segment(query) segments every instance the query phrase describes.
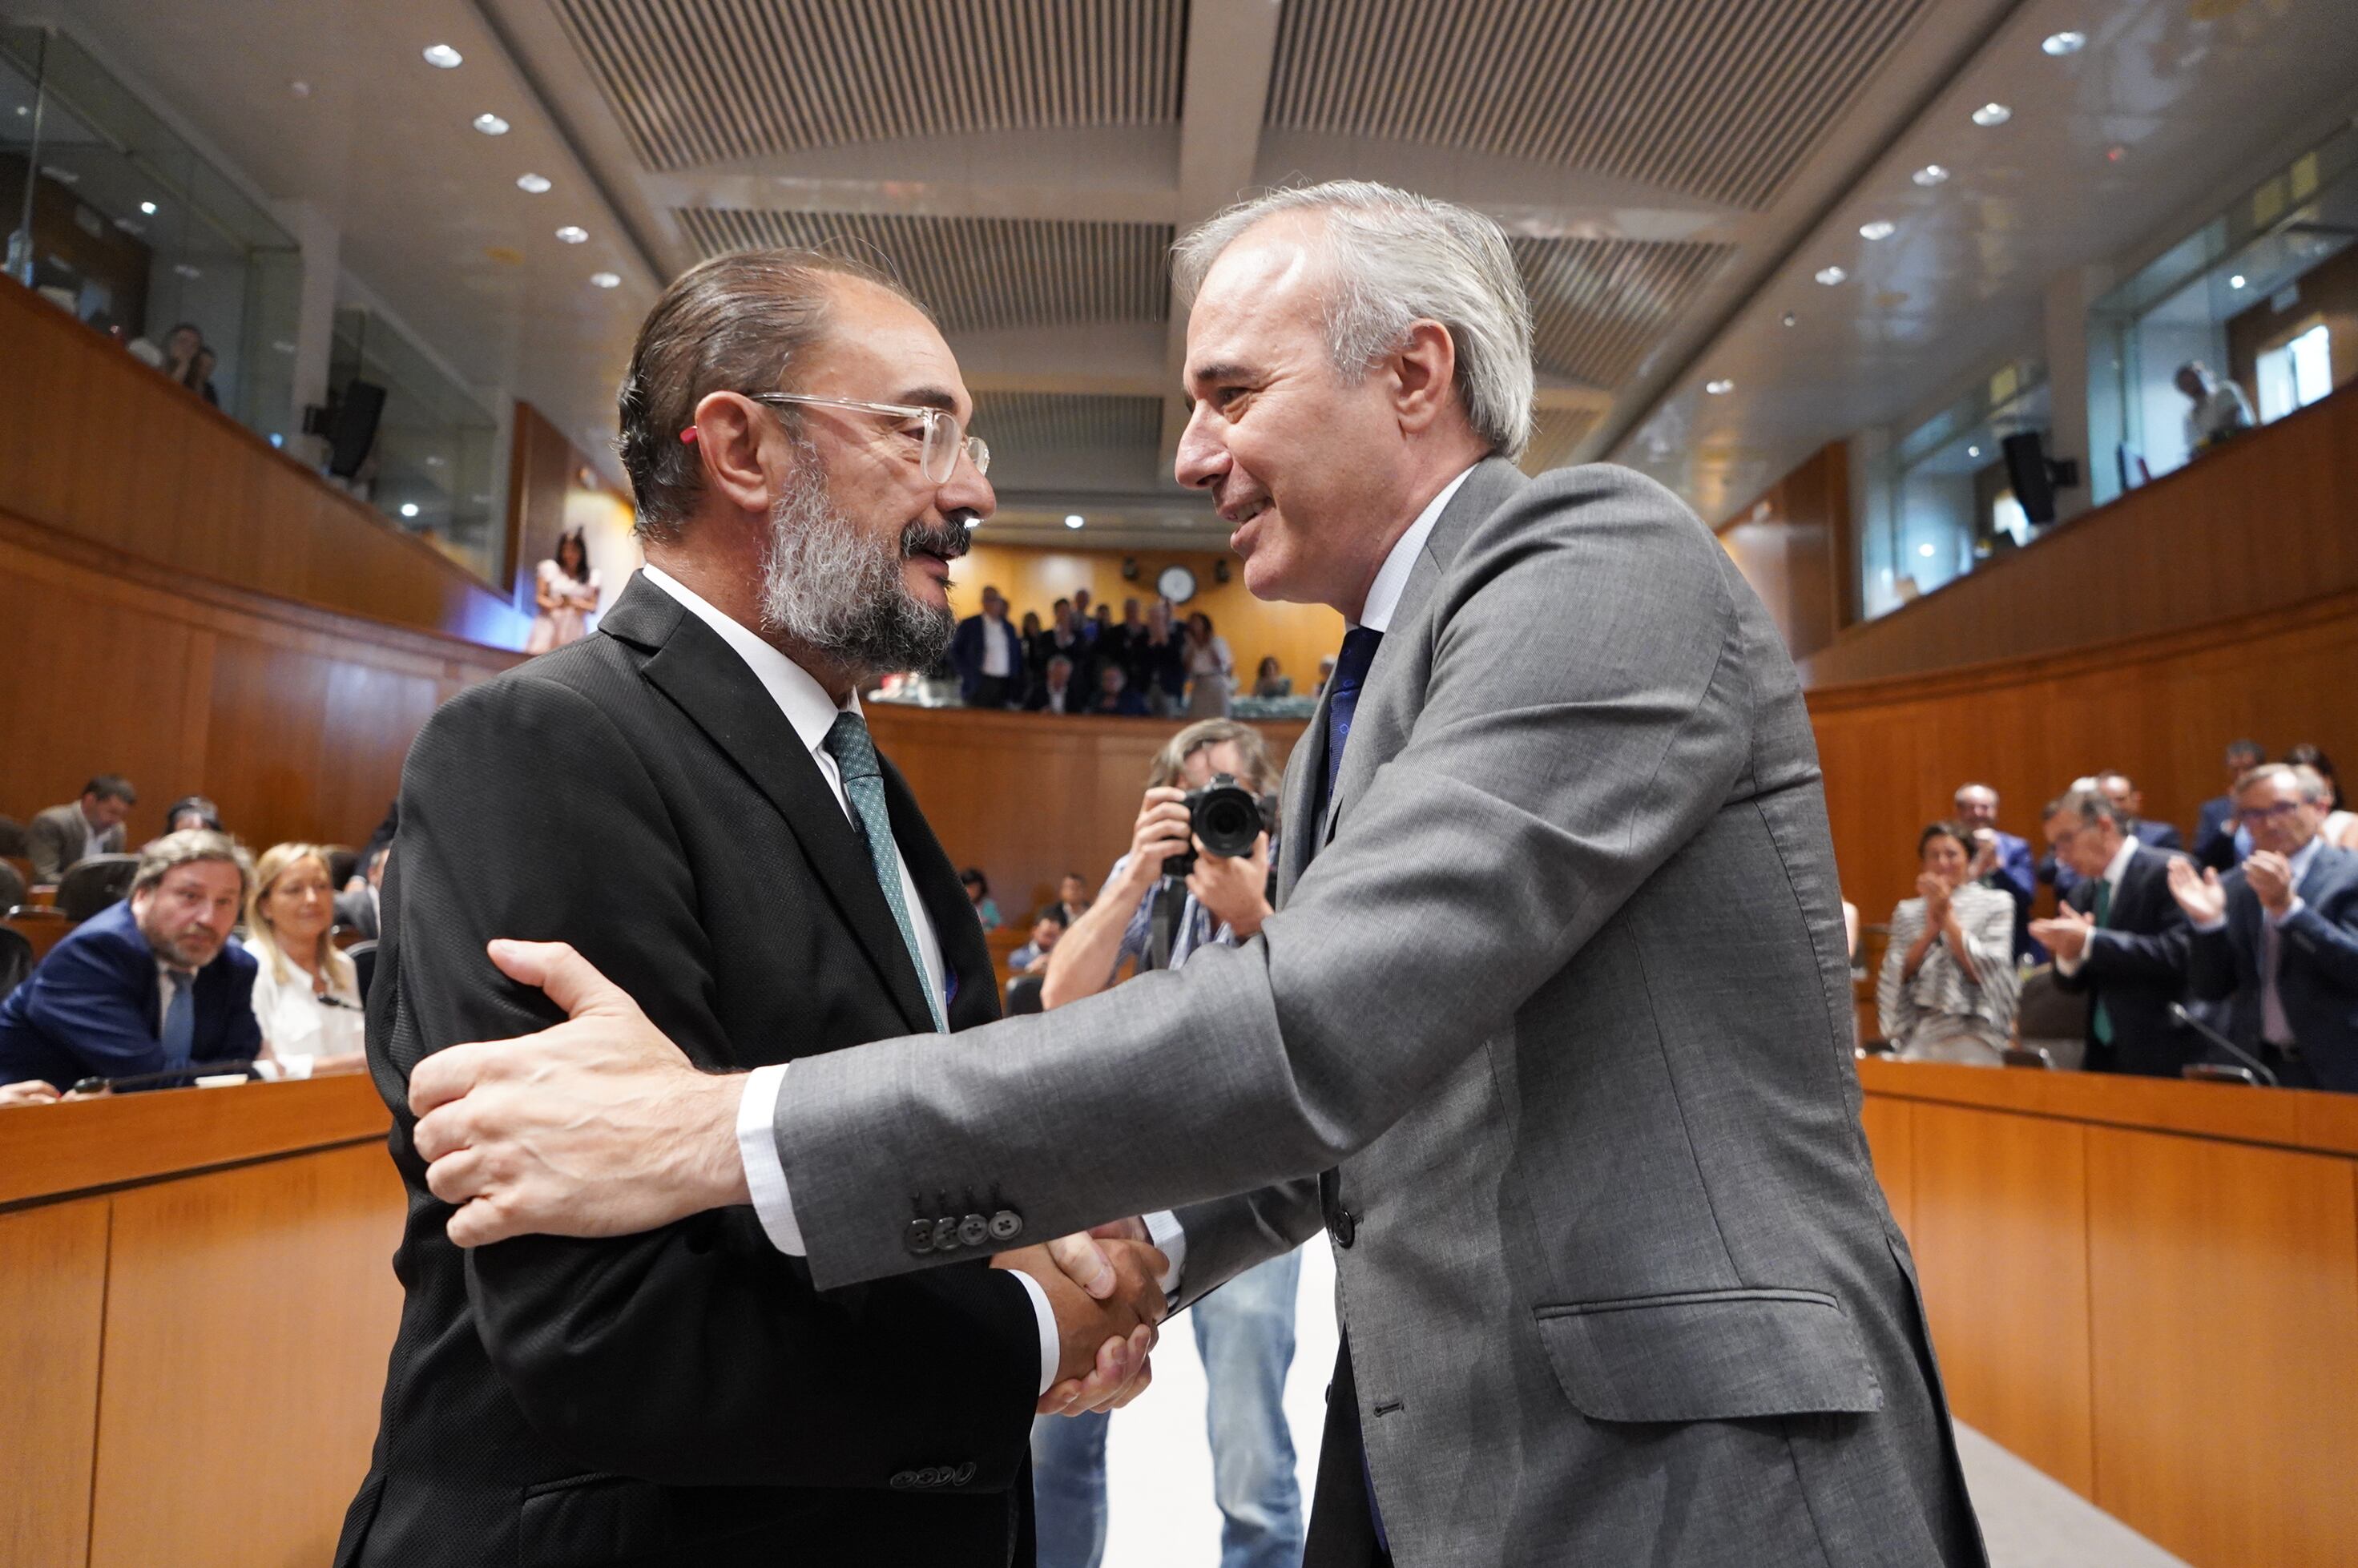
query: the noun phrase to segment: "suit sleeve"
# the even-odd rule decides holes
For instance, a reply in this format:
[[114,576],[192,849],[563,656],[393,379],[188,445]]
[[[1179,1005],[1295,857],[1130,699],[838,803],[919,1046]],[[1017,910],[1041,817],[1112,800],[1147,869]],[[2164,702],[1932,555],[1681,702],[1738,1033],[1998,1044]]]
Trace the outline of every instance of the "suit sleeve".
[[795,1064],[779,1108],[780,1149],[816,1278],[835,1283],[926,1266],[906,1252],[885,1192],[997,1189],[1025,1217],[1027,1235],[1053,1236],[1120,1216],[1174,1208],[1316,1173],[1365,1147],[1422,1100],[1466,1056],[1509,1027],[1517,1011],[1737,791],[1804,787],[1815,773],[1751,780],[1754,661],[1783,656],[1747,629],[1717,544],[1668,493],[1631,474],[1584,469],[1538,485],[1476,527],[1438,586],[1431,643],[1402,654],[1429,660],[1422,708],[1406,741],[1355,798],[1339,831],[1256,938],[1041,1015],[997,1023],[946,1043],[915,1038]]
[[2358,994],[2358,932],[2321,912],[2315,904],[2304,902],[2302,907],[2279,924],[2283,963],[2299,964],[2343,993]]
[[[1041,1362],[1038,1324],[1022,1284],[979,1263],[914,1280],[821,1293],[801,1263],[773,1249],[749,1208],[735,1206],[636,1237],[600,1241],[527,1237],[467,1253],[468,1302],[491,1363],[534,1426],[588,1465],[672,1484],[883,1487],[910,1465],[976,1466],[969,1489],[1004,1489],[1024,1460]],[[610,719],[569,687],[513,679],[476,689],[444,707],[421,735],[405,772],[399,853],[389,870],[391,974],[394,1028],[371,1030],[372,1066],[395,1114],[395,1158],[422,1190],[406,1103],[406,1074],[420,1056],[457,1042],[510,1036],[558,1020],[545,996],[500,977],[484,954],[488,938],[566,939],[638,998],[690,1054],[709,1067],[733,1059],[708,1003],[717,962],[666,805],[642,762]]]
[[250,1060],[262,1056],[264,1045],[259,1019],[252,1001],[257,971],[254,966],[241,966],[233,971],[228,990],[228,1010],[222,1060]]
[[2189,920],[2164,887],[2156,904],[2158,929],[2149,934],[2110,928],[2091,935],[2081,974],[2100,981],[2119,979],[2153,982],[2182,982],[2186,977],[2192,930]]
[[88,1076],[116,1077],[159,1072],[169,1066],[159,1039],[158,1020],[137,1002],[124,971],[126,965],[153,960],[119,954],[97,941],[60,944],[45,960],[39,984],[28,993],[27,1019],[47,1037],[82,1064]]
[[1174,1311],[1191,1306],[1224,1283],[1261,1262],[1291,1251],[1319,1232],[1324,1223],[1316,1178],[1303,1178],[1184,1208],[1175,1214],[1185,1235],[1185,1260],[1174,1298]]
[[1903,979],[1906,953],[1923,930],[1921,901],[1902,901],[1892,915],[1884,957],[1878,972],[1877,989],[1878,1024],[1886,1040],[1898,1044],[1908,1040],[1920,1016]]
[[36,816],[27,827],[27,854],[32,869],[32,881],[37,884],[57,882],[63,870],[64,846],[62,836],[53,821],[44,815]]

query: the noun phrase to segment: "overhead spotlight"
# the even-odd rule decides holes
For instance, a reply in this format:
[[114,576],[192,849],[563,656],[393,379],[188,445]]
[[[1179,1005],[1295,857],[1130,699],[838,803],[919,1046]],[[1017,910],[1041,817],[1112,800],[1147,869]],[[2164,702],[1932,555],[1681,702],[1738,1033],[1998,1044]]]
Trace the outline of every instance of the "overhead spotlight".
[[589,237],[588,232],[583,228],[577,225],[566,225],[555,230],[556,237],[562,242],[571,244],[579,244],[586,242]]
[[446,70],[458,68],[463,61],[463,56],[457,49],[447,44],[438,43],[427,47],[423,51],[423,58],[429,65]]
[[1795,327],[1798,323],[1798,317],[1796,312],[1789,310],[1782,314],[1780,320],[1782,326],[1786,328]]
[[1974,110],[1970,116],[1974,124],[1984,128],[1994,127],[2004,124],[2011,118],[2011,110],[2007,105],[1995,102],[1989,102]]
[[1950,171],[1941,165],[1935,163],[1927,165],[1913,173],[1910,178],[1918,186],[1928,188],[1935,186],[1947,180],[1950,177]]
[[2245,287],[2247,284],[2247,279],[2244,275],[2238,274],[2231,276],[2229,280],[2231,289],[2240,290]]
[[420,508],[415,502],[402,503],[399,508],[400,514],[405,518],[416,518],[419,514]]
[[1830,287],[1838,286],[1845,280],[1848,275],[1844,269],[1838,265],[1829,265],[1820,269],[1814,274],[1815,281],[1823,286]]
[[622,281],[619,275],[610,271],[601,271],[590,275],[589,281],[594,286],[602,289],[611,289],[618,287]]
[[1080,514],[1076,514],[1066,515],[1064,519],[1064,524],[1066,528],[1076,530],[1082,528],[1085,524],[1085,518]]
[[1720,378],[1707,382],[1704,389],[1709,395],[1722,395],[1733,390],[1735,384],[1731,379]]
[[476,116],[472,122],[473,127],[482,134],[494,136],[505,135],[511,129],[508,121],[494,114],[486,112]]
[[1878,219],[1863,223],[1858,231],[1861,237],[1871,242],[1879,241],[1888,237],[1895,232],[1896,226],[1892,222]]
[[156,215],[158,211],[157,204],[152,200],[142,200],[139,205],[141,212],[146,215],[152,216]]
[[545,176],[533,172],[527,172],[519,176],[516,181],[517,187],[527,193],[536,195],[546,193],[552,187],[552,182]]
[[1931,559],[1936,553],[1935,546],[1930,543],[1920,544],[1918,549],[1918,554],[1922,557]]
[[2062,30],[2048,36],[2043,39],[2040,47],[2046,55],[2059,58],[2075,53],[2084,47],[2086,40],[2084,34],[2072,30]]

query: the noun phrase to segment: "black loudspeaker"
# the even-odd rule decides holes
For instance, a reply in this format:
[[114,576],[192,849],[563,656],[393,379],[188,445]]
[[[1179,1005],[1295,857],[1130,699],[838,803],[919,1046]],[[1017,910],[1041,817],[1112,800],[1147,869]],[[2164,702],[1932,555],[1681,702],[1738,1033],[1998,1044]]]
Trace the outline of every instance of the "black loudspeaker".
[[1137,557],[1124,557],[1120,573],[1125,581],[1137,581],[1141,575],[1141,570]]
[[326,433],[331,448],[328,471],[338,478],[351,479],[357,474],[373,448],[387,394],[384,387],[355,378],[347,384],[330,412]]
[[2044,453],[2041,436],[2036,431],[2022,431],[2004,437],[2001,445],[2011,490],[2029,523],[2039,525],[2050,524],[2056,519],[2055,491],[2058,486],[2075,486],[2080,482],[2077,461],[2049,460]]

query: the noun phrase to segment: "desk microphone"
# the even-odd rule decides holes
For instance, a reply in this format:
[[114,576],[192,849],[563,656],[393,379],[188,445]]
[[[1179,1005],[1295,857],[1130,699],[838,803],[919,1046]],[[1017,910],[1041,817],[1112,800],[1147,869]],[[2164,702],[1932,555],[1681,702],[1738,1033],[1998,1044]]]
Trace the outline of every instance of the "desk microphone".
[[2190,1013],[2182,1004],[2174,1001],[2169,1004],[2169,1014],[2180,1024],[2192,1029],[2211,1043],[2223,1049],[2242,1064],[2255,1072],[2269,1087],[2282,1087],[2277,1076],[2256,1057],[2237,1045],[2224,1034],[2212,1028]]

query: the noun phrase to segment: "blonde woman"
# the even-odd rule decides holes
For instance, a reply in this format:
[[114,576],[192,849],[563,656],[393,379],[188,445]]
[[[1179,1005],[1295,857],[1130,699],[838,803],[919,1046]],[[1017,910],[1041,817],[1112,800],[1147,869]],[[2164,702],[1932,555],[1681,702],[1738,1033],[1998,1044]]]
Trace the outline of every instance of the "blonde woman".
[[364,1022],[353,965],[332,943],[333,891],[325,850],[310,844],[277,844],[260,856],[247,905],[245,945],[258,963],[252,1001],[269,1055],[288,1078],[357,1071],[363,1066]]

